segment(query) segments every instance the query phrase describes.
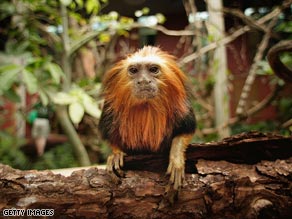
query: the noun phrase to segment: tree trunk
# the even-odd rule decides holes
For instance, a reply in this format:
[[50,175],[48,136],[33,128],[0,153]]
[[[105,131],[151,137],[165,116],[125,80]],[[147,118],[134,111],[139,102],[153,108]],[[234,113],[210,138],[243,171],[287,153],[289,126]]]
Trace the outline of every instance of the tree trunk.
[[128,156],[125,160],[125,176],[118,185],[112,182],[111,177],[103,170],[95,168],[73,172],[71,176],[67,177],[47,171],[20,171],[4,165],[0,165],[0,212],[6,214],[10,208],[25,209],[23,214],[27,216],[34,209],[53,209],[54,216],[49,218],[174,218],[277,218],[292,218],[292,137],[284,137],[276,135],[253,132],[247,134],[235,135],[222,141],[203,144],[191,144],[187,152],[186,178],[184,186],[178,194],[178,200],[171,207],[164,197],[165,188],[168,183],[168,179],[164,174],[168,161],[167,155],[150,155]]
[[66,106],[57,106],[56,109],[56,114],[62,128],[66,134],[67,137],[73,147],[75,156],[80,166],[86,166],[90,165],[90,160],[87,151],[80,138],[71,121],[68,114]]
[[[215,85],[214,86],[214,98],[215,114],[215,118],[216,128],[220,127],[224,124],[229,120],[229,96],[228,92],[227,63],[227,59],[225,45],[218,45],[215,51],[212,66],[212,71],[214,74]],[[206,0],[209,14],[209,26],[208,31],[209,36],[211,36],[217,41],[224,38],[225,30],[224,19],[222,11],[223,11],[223,0]],[[229,127],[218,128],[218,133],[221,139],[225,137],[230,136],[230,132]]]
[[[66,106],[59,106],[59,104],[56,108],[56,114],[59,122],[73,147],[75,155],[78,161],[81,166],[86,166],[90,165],[90,160],[87,152],[85,147],[81,141],[79,136],[72,123],[69,118],[68,112]],[[60,9],[62,20],[62,26],[63,30],[61,35],[62,37],[63,48],[62,61],[62,68],[64,72],[66,77],[64,79],[62,86],[62,91],[68,92],[70,88],[71,84],[72,76],[71,59],[70,54],[70,46],[68,20],[67,10],[65,4],[64,6],[61,1]]]

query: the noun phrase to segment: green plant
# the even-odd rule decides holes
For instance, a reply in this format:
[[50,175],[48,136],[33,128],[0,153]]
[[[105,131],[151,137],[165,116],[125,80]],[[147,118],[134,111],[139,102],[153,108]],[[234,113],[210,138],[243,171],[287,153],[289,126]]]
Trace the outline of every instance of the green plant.
[[[56,114],[64,131],[67,135],[75,151],[75,155],[81,165],[89,165],[90,163],[88,155],[70,119],[76,124],[80,122],[85,112],[97,118],[99,114],[96,101],[88,95],[81,88],[77,89],[73,83],[71,66],[72,60],[72,56],[82,47],[92,40],[97,39],[102,43],[108,43],[113,35],[117,33],[125,34],[127,29],[134,21],[121,17],[116,13],[112,12],[107,15],[98,16],[98,12],[106,0],[89,0],[83,1],[61,0],[59,1],[47,0],[42,1],[34,0],[27,1],[23,0],[12,2],[5,0],[0,3],[1,21],[7,21],[2,34],[5,35],[5,50],[0,56],[0,95],[19,103],[21,100],[17,93],[18,86],[25,86],[26,90],[31,94],[38,93],[43,104],[46,105],[50,103],[55,105]],[[69,115],[68,117],[67,106],[64,102],[57,101],[61,99],[55,98],[65,94],[75,100],[69,104]],[[77,26],[69,26],[69,20],[76,22]],[[80,31],[79,27],[81,25],[89,27]]]
[[40,170],[49,169],[53,169],[66,168],[75,167],[79,166],[79,165],[75,158],[74,153],[72,146],[71,144],[66,143],[61,145],[57,145],[53,148],[52,148],[48,151],[41,157],[39,157],[37,161],[33,163],[31,163],[31,169],[36,169]]
[[0,163],[1,163],[12,166],[14,168],[24,169],[29,166],[29,161],[28,159],[20,149],[20,145],[24,144],[24,139],[17,138],[13,135],[8,132],[2,131],[0,131]]

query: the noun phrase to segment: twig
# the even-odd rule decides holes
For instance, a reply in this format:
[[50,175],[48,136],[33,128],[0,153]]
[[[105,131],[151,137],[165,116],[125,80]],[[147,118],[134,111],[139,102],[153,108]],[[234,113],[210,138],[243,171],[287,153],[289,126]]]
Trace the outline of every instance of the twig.
[[157,30],[167,35],[172,36],[194,36],[195,34],[193,30],[172,30],[168,29],[163,26],[159,25],[153,26],[142,25],[138,23],[134,23],[130,28],[142,28],[144,27],[152,29]]
[[251,67],[245,83],[240,97],[239,102],[237,107],[236,112],[238,115],[242,115],[244,113],[245,109],[244,107],[246,104],[247,99],[248,99],[251,88],[256,76],[256,70],[257,72],[259,62],[262,60],[263,56],[263,54],[268,45],[270,37],[270,33],[272,28],[275,24],[277,20],[277,17],[274,17],[268,26],[269,31],[265,34],[258,48],[258,50],[254,58],[253,63]]
[[214,128],[203,129],[202,132],[204,135],[211,134],[217,132],[218,132],[218,130],[234,124],[245,119],[250,117],[259,112],[272,102],[278,95],[278,93],[284,88],[278,84],[277,84],[271,93],[267,96],[260,102],[256,105],[248,110],[247,110],[246,114],[239,116],[238,115],[234,117],[229,119],[229,121],[224,124],[221,125],[221,126]]
[[[183,65],[187,63],[196,59],[202,55],[216,48],[220,45],[224,45],[230,43],[241,35],[247,32],[252,29],[247,25],[235,31],[230,35],[220,40],[209,44],[198,51],[187,56],[183,58],[179,61],[180,65]],[[281,9],[282,8],[278,7],[271,12],[265,16],[257,20],[257,24],[261,25],[275,17],[276,17],[281,13]]]
[[[152,26],[140,25],[142,24],[137,23],[133,23],[130,27],[129,25],[129,29],[133,29],[146,27],[152,29],[157,30],[167,35],[172,36],[193,36],[195,35],[194,31],[190,30],[170,30],[160,25]],[[74,42],[72,42],[72,45],[69,52],[70,56],[71,56],[79,49],[90,41],[97,37],[99,34],[100,36],[101,31],[92,31],[83,36],[81,39]],[[106,29],[102,31],[106,31],[109,29]]]
[[292,119],[290,119],[281,125],[283,128],[287,128],[291,126],[292,126]]
[[287,66],[283,64],[280,58],[280,54],[284,52],[292,52],[292,40],[285,40],[281,41],[272,47],[269,51],[267,57],[270,65],[273,70],[277,76],[284,80],[284,81],[288,83],[292,83],[292,72]]
[[278,38],[280,37],[274,33],[271,33],[268,28],[264,25],[260,24],[256,21],[255,21],[249,17],[244,15],[243,12],[237,9],[233,9],[225,8],[223,10],[224,13],[227,13],[239,18],[245,23],[251,27],[261,31],[265,33],[271,34],[273,37]]

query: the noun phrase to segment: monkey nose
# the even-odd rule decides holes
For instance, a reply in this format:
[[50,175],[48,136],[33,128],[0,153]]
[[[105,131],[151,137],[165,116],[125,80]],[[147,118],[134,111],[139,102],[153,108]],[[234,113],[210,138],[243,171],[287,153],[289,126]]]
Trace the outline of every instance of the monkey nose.
[[150,84],[151,82],[151,80],[143,79],[144,80],[140,80],[136,83],[141,86],[146,86]]

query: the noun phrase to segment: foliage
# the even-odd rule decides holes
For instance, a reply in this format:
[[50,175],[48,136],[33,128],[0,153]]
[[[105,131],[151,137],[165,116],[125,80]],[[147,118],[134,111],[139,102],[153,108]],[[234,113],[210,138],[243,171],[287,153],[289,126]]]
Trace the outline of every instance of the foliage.
[[[286,120],[291,119],[292,111],[292,98],[290,97],[291,98],[285,97],[281,98],[280,98],[277,104],[278,106],[279,115],[278,115],[280,120],[283,121],[288,121]],[[292,130],[291,131],[292,133]]]
[[[62,41],[60,35],[64,30],[61,25],[61,21],[59,5],[57,1],[46,0],[42,1],[35,0],[27,1],[18,1],[14,5],[7,0],[0,3],[1,20],[9,18],[11,22],[11,26],[7,26],[5,30],[8,39],[5,45],[5,52],[0,54],[0,94],[13,101],[19,102],[20,100],[16,91],[17,86],[21,84],[25,85],[30,94],[38,93],[44,105],[46,105],[50,102],[57,104],[69,106],[70,118],[76,125],[80,122],[85,112],[97,118],[98,118],[100,113],[97,107],[97,102],[93,98],[86,94],[82,87],[77,88],[73,83],[68,94],[63,91],[59,93],[62,89],[62,83],[67,80],[66,76],[60,66],[60,58],[62,55]],[[70,19],[75,21],[78,25],[87,27],[79,29],[75,27],[70,28],[69,37],[71,38],[69,54],[72,56],[80,48],[92,39],[97,38],[100,42],[105,44],[110,42],[113,35],[117,34],[127,35],[127,32],[133,23],[133,19],[121,16],[116,12],[111,12],[107,14],[98,15],[99,10],[108,2],[105,0],[89,0],[83,1],[61,0],[61,3],[68,7],[69,15]],[[67,96],[72,102],[69,104],[63,97]],[[97,112],[93,109],[96,108]]]
[[256,123],[250,124],[245,123],[243,122],[235,124],[231,127],[231,134],[238,134],[244,132],[254,131],[265,132],[276,132],[282,135],[289,136],[290,136],[290,134],[289,130],[282,128],[280,128],[280,124],[279,122],[270,120],[271,121],[261,121]]
[[71,145],[67,143],[61,145],[57,145],[49,150],[41,157],[39,157],[37,161],[33,163],[31,163],[31,169],[36,169],[40,170],[49,169],[56,169],[63,168],[76,167],[79,165],[75,158],[73,149]]
[[[31,0],[29,1],[23,0],[11,2],[9,0],[5,0],[0,2],[0,20],[3,24],[1,36],[5,37],[5,47],[0,56],[0,95],[16,103],[20,103],[21,99],[18,93],[18,86],[24,86],[29,94],[37,94],[41,100],[43,105],[63,105],[68,106],[68,111],[72,122],[76,125],[83,119],[84,112],[96,118],[100,117],[100,111],[98,107],[98,103],[95,98],[98,92],[92,93],[101,84],[97,83],[87,83],[77,87],[76,83],[71,83],[72,76],[70,70],[64,67],[64,57],[67,57],[66,63],[71,65],[72,57],[85,45],[94,40],[103,45],[109,44],[115,34],[127,36],[127,32],[133,23],[133,19],[121,16],[116,12],[111,12],[107,14],[99,15],[99,11],[107,2],[107,0],[87,0],[83,1],[79,0],[74,1],[70,0],[52,1],[54,0]],[[65,9],[71,22],[67,32],[61,12],[62,13],[62,4],[65,5]],[[69,89],[64,90],[64,84],[69,85]],[[69,39],[68,43],[64,41],[64,37]]]
[[17,168],[22,169],[28,166],[29,165],[29,161],[28,159],[20,149],[20,145],[24,144],[24,139],[17,138],[8,132],[0,131],[0,163],[6,164],[12,166],[13,168]]
[[13,55],[9,55],[9,53],[1,54],[4,59],[0,59],[0,94],[12,101],[19,102],[20,98],[17,96],[16,89],[19,85],[24,85],[29,94],[33,94],[38,93],[40,97],[43,104],[46,105],[49,103],[49,95],[53,95],[58,89],[61,80],[64,76],[64,74],[60,67],[55,63],[51,61],[51,59],[46,57],[44,58],[33,57],[31,53],[25,52],[21,54]]
[[64,105],[68,105],[69,107],[69,115],[72,121],[75,125],[78,125],[81,121],[83,117],[85,112],[92,116],[96,118],[99,118],[101,114],[101,110],[100,110],[96,101],[82,89],[80,87],[74,86],[68,93],[62,92],[57,93],[56,95],[52,97],[52,99],[55,104]]
[[31,159],[22,151],[21,146],[25,143],[25,139],[15,137],[14,135],[8,132],[4,131],[0,131],[0,163],[8,165],[14,168],[25,170],[26,169],[36,169],[40,170],[49,169],[54,169],[70,167],[75,167],[79,165],[75,158],[73,149],[71,145],[67,143],[61,145],[57,145],[45,152],[43,156],[36,159]]

